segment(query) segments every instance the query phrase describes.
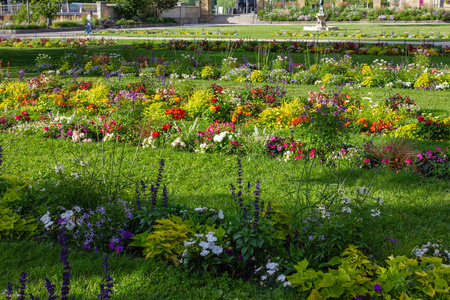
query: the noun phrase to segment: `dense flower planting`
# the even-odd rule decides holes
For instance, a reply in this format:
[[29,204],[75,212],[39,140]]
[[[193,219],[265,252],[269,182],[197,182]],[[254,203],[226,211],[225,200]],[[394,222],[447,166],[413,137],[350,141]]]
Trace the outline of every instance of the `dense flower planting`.
[[[339,59],[324,59],[321,63],[306,68],[281,55],[274,61],[272,69],[240,62],[230,56],[219,66],[201,64],[201,52],[192,52],[176,63],[159,58],[131,57],[129,45],[119,54],[88,54],[83,46],[79,48],[78,65],[70,67],[76,60],[69,55],[64,58],[70,66],[59,65],[43,54],[36,59],[37,67],[56,72],[46,72],[36,77],[12,79],[4,76],[0,84],[0,133],[63,141],[69,147],[100,146],[97,160],[75,154],[69,165],[56,159],[54,168],[45,171],[41,182],[28,182],[26,178],[0,176],[0,239],[10,239],[35,237],[47,241],[58,239],[60,243],[63,280],[60,299],[70,299],[71,268],[68,257],[70,248],[119,255],[130,253],[175,266],[186,271],[219,275],[226,273],[237,279],[252,279],[261,286],[294,289],[300,297],[355,299],[378,297],[406,299],[448,296],[450,276],[448,243],[433,243],[407,247],[384,232],[396,220],[383,198],[372,193],[370,185],[351,188],[341,185],[316,192],[307,188],[300,192],[313,202],[306,205],[298,199],[289,209],[272,199],[262,198],[262,187],[269,183],[248,180],[243,173],[242,158],[260,157],[275,164],[289,164],[305,170],[318,166],[330,169],[371,170],[393,174],[402,170],[413,176],[424,176],[448,180],[450,176],[450,149],[431,145],[427,150],[416,150],[413,140],[444,144],[450,137],[450,117],[433,115],[422,110],[415,99],[403,93],[392,93],[381,99],[374,99],[371,93],[355,93],[356,87],[371,86],[410,86],[418,89],[431,88],[435,94],[448,87],[449,75],[447,68],[427,68],[429,49],[416,52],[414,65],[396,66],[379,60],[369,65],[355,65],[349,55]],[[150,152],[163,148],[194,153],[199,157],[214,155],[235,155],[237,179],[229,183],[233,213],[222,207],[187,207],[170,199],[172,187],[165,180],[166,161],[161,158],[156,178],[130,181],[115,168],[122,163],[118,143],[135,146],[137,150]],[[287,81],[284,76],[298,76],[322,87],[318,91],[291,97],[281,83]],[[113,279],[109,274],[107,255],[103,260],[104,277],[98,298],[109,299],[114,295]],[[27,273],[23,273],[18,287],[8,284],[4,293],[8,299],[17,294],[20,300],[26,297]],[[226,80],[248,82],[244,90],[225,89],[220,82]],[[76,80],[81,72],[103,75],[98,81]],[[198,89],[190,84],[195,77],[211,79],[210,84]],[[46,277],[45,286],[49,299],[56,299],[55,285]],[[126,85],[122,79],[127,73],[138,78]],[[308,172],[298,181],[313,182]],[[0,160],[0,175],[5,171]],[[241,72],[234,79],[232,71]],[[253,82],[264,82],[256,87]]]

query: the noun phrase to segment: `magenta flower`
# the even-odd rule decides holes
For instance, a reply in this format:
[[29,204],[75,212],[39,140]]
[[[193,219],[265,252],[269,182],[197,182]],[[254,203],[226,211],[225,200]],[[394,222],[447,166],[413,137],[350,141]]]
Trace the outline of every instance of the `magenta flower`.
[[423,157],[421,153],[419,152],[417,155],[417,156],[419,159],[419,161],[421,161]]
[[364,159],[364,163],[370,163],[370,159],[369,158],[365,158],[367,159]]

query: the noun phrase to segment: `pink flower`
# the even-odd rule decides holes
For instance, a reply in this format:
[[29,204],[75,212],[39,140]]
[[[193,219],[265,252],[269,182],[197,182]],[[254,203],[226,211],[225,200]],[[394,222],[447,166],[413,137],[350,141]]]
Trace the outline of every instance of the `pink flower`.
[[283,145],[284,148],[287,148],[288,146],[285,142]]
[[432,155],[432,151],[431,150],[425,153],[430,159],[432,157],[431,153]]
[[430,125],[432,122],[429,120],[428,119],[425,123],[426,125]]
[[48,131],[49,129],[49,127],[44,127],[44,131]]
[[238,145],[239,144],[235,141],[229,141],[229,143],[230,143],[237,147]]
[[342,149],[341,152],[344,156],[347,152],[346,149]]
[[419,152],[417,155],[417,156],[419,159],[419,161],[421,161],[423,157],[421,153]]
[[213,137],[209,136],[205,138],[207,139],[208,140],[209,140]]
[[365,158],[367,159],[364,159],[364,163],[370,163],[371,160],[369,158]]
[[406,163],[411,164],[412,162],[412,160],[410,159],[406,159]]
[[434,148],[437,150],[441,150],[441,148],[439,147]]
[[105,119],[105,116],[101,116],[100,118],[101,120]]
[[70,134],[72,134],[72,132],[73,131],[69,130],[65,133]]
[[297,159],[301,159],[305,156],[303,155],[300,155],[296,156],[293,158],[297,160]]
[[388,164],[389,163],[389,159],[383,159],[382,163],[383,161],[383,164]]
[[390,151],[392,148],[392,146],[387,146],[386,149],[388,151]]
[[418,122],[423,122],[425,120],[423,116],[420,116],[417,118]]

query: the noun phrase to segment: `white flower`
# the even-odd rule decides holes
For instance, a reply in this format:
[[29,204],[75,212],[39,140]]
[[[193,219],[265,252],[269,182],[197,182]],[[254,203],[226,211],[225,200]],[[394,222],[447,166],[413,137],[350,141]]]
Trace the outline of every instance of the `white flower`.
[[275,270],[279,269],[276,267],[278,267],[278,263],[273,262],[269,262],[266,264],[266,268],[271,270]]
[[50,221],[51,219],[49,215],[50,215],[50,213],[48,210],[40,219],[43,224],[44,222],[44,224]]
[[215,245],[215,246],[211,248],[211,250],[214,254],[219,255],[223,252],[223,248],[219,246]]
[[213,235],[207,234],[206,237],[207,237],[207,241],[210,243],[215,243],[213,242],[217,241],[217,237],[216,237]]
[[87,161],[80,161],[80,166],[86,166],[87,165]]
[[351,199],[348,197],[344,198],[341,202],[343,204],[347,204],[351,203]]
[[74,179],[78,179],[78,178],[82,177],[82,175],[76,172],[75,172],[70,175],[74,177]]
[[197,242],[190,240],[192,241],[185,240],[183,243],[185,247],[188,247],[195,244]]
[[53,221],[49,221],[51,222],[47,222],[44,226],[46,230],[47,229],[48,230],[50,226],[54,224],[54,222]]
[[210,244],[204,241],[201,241],[199,244],[199,246],[203,248],[204,250],[209,248],[210,245],[208,245]]
[[267,276],[263,276],[265,275],[261,276],[261,280],[264,281],[267,279]]
[[276,281],[279,282],[284,282],[286,280],[286,276],[284,274],[280,274],[277,278]]
[[353,212],[352,211],[351,208],[347,207],[343,207],[342,210],[342,212],[349,213]]
[[218,217],[220,219],[224,219],[224,215],[222,210],[219,210]]
[[381,212],[377,209],[372,209],[371,212],[372,212],[371,216],[373,217],[377,217],[380,216]]
[[56,164],[58,165],[55,165],[55,172],[58,173],[62,173],[64,170],[64,165],[60,164]]
[[67,210],[65,213],[61,214],[61,218],[66,220],[71,219],[71,218],[74,214],[75,213],[71,210]]
[[219,143],[223,141],[223,137],[220,135],[215,135],[213,139],[214,142],[219,142]]
[[199,237],[203,237],[203,234],[194,234],[194,237],[201,238]]
[[80,212],[81,210],[81,208],[80,207],[76,205],[76,206],[73,207],[73,210],[77,211],[75,212]]
[[291,286],[293,285],[288,281],[286,281],[283,283],[284,287]]
[[[182,253],[181,257],[182,256],[183,257],[187,256],[189,252],[188,251],[186,248]],[[181,261],[180,263],[182,263]]]
[[199,254],[204,257],[205,256],[209,254],[211,252],[208,250],[204,250]]
[[273,270],[268,270],[267,273],[269,276],[275,275],[273,274],[277,271],[275,269]]
[[382,205],[384,201],[382,197],[375,197],[374,203],[380,205]]
[[83,224],[83,219],[80,218],[76,220],[76,224],[79,226],[81,226],[82,222]]
[[75,226],[75,223],[71,220],[69,220],[66,225],[66,227],[68,230],[72,230]]

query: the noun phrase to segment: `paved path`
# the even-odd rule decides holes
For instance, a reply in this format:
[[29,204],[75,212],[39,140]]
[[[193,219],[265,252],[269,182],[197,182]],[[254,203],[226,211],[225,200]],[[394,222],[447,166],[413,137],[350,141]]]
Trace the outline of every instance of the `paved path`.
[[[92,35],[91,38],[101,39],[99,38],[123,40],[164,40],[171,39],[194,40],[201,40],[206,39],[214,41],[217,40],[234,41],[244,39],[241,37],[231,37],[221,38],[209,37],[205,38],[193,37],[177,37],[173,36],[163,37],[150,37],[122,36],[100,35]],[[10,34],[8,35],[4,34],[0,35],[2,38],[73,38],[86,37],[84,34],[84,29],[79,31],[49,32],[32,33]],[[324,38],[314,41],[321,43],[336,42],[347,42],[349,41],[365,43],[378,43],[379,41],[390,44],[403,44],[404,40],[361,40],[357,39],[337,40],[331,40]],[[181,27],[148,27],[134,28],[130,30],[145,30],[160,29],[158,30],[169,28],[171,29],[176,28],[199,27],[212,27],[223,26],[225,25],[209,24],[188,24]],[[303,42],[308,41],[310,42],[315,40],[296,38],[292,37],[288,39],[278,39],[276,37],[268,39],[257,39],[260,41],[292,41]],[[427,43],[432,43],[438,46],[450,46],[450,41],[435,42],[432,40],[426,40]],[[424,41],[407,41],[406,44],[422,44]],[[237,24],[228,24],[227,26],[234,26]],[[403,24],[397,24],[401,26]]]

